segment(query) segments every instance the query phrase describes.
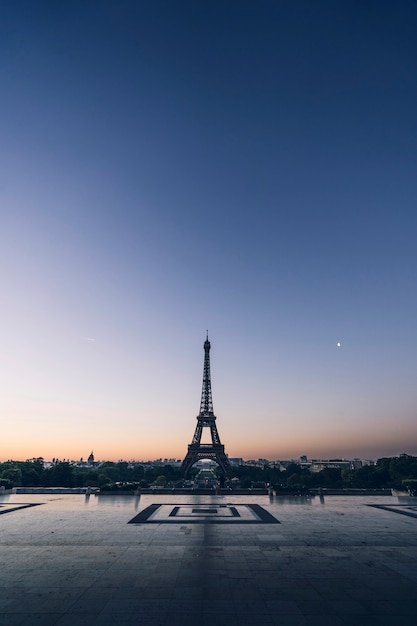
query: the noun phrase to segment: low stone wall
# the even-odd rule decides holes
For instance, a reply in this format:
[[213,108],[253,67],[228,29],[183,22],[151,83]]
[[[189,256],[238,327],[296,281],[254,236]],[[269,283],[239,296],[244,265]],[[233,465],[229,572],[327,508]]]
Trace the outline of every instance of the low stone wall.
[[57,487],[14,487],[13,489],[6,491],[6,493],[17,494],[84,494],[93,494],[100,490],[99,489],[90,487],[73,488]]
[[111,491],[101,490],[99,496],[114,495],[191,495],[258,495],[268,495],[268,489],[220,489],[216,490],[212,489],[182,489],[156,488],[154,489],[141,489],[133,491]]
[[391,489],[330,489],[323,488],[319,489],[310,489],[310,493],[316,495],[330,496],[331,495],[354,496],[391,496]]

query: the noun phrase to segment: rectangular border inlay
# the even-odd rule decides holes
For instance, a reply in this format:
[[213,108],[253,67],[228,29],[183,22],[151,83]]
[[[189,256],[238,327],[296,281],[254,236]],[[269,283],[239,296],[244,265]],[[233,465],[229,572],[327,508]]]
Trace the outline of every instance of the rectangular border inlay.
[[9,513],[23,509],[38,506],[44,503],[5,503],[0,502],[0,515],[4,514]]
[[184,504],[163,503],[159,504],[151,504],[139,513],[127,523],[132,524],[179,524],[276,524],[280,523],[277,519],[261,506],[257,504],[219,504],[215,503],[209,504]]

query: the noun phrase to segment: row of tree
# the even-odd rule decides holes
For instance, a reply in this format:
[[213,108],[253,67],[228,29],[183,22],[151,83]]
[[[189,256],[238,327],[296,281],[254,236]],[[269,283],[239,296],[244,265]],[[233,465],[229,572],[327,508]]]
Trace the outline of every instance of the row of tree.
[[[417,488],[417,457],[402,453],[399,457],[388,457],[379,459],[375,465],[369,465],[356,469],[326,468],[315,474],[295,463],[290,464],[284,471],[266,465],[262,468],[244,465],[234,468],[233,472],[243,488],[268,484],[278,490],[307,490],[311,488],[365,488],[370,489],[410,487]],[[182,480],[179,468],[170,465],[154,466],[128,463],[123,461],[117,462],[105,462],[96,468],[78,467],[66,461],[55,460],[50,467],[45,468],[43,458],[36,458],[24,461],[8,461],[0,464],[0,485],[8,489],[19,486],[34,487],[40,486],[81,487],[91,486],[109,488],[116,483],[132,483],[145,488],[153,484],[172,486],[181,486]]]
[[77,466],[67,461],[54,460],[50,467],[45,467],[43,458],[35,458],[24,461],[8,461],[0,464],[0,487],[3,486],[7,489],[20,486],[31,487],[85,487],[89,486],[102,487],[112,485],[116,483],[134,483],[146,487],[162,479],[165,484],[180,479],[179,469],[166,465],[160,467],[137,464],[132,465],[124,461],[116,462],[105,462],[96,468]]

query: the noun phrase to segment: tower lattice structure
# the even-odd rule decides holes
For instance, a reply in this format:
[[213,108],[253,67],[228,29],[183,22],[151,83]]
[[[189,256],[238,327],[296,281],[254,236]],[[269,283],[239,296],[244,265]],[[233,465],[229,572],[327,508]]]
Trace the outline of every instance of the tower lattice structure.
[[[204,350],[205,354],[204,358],[203,379],[200,409],[199,415],[197,417],[197,423],[192,442],[188,447],[188,451],[182,463],[181,469],[184,476],[186,476],[193,465],[198,461],[204,459],[210,459],[215,461],[219,466],[226,477],[230,477],[231,473],[231,468],[230,463],[224,451],[224,447],[221,443],[216,424],[216,417],[213,408],[210,367],[210,350],[211,346],[207,335],[204,344]],[[202,436],[204,427],[210,429],[211,443],[201,443]]]

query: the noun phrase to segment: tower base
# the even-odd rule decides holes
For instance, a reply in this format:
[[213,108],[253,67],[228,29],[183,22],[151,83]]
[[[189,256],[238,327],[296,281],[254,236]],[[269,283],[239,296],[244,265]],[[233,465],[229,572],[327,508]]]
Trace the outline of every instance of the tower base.
[[224,451],[224,446],[221,444],[205,444],[193,443],[188,446],[188,451],[181,465],[181,471],[184,477],[187,476],[191,468],[197,461],[207,459],[215,461],[219,466],[226,478],[231,478],[231,465]]

